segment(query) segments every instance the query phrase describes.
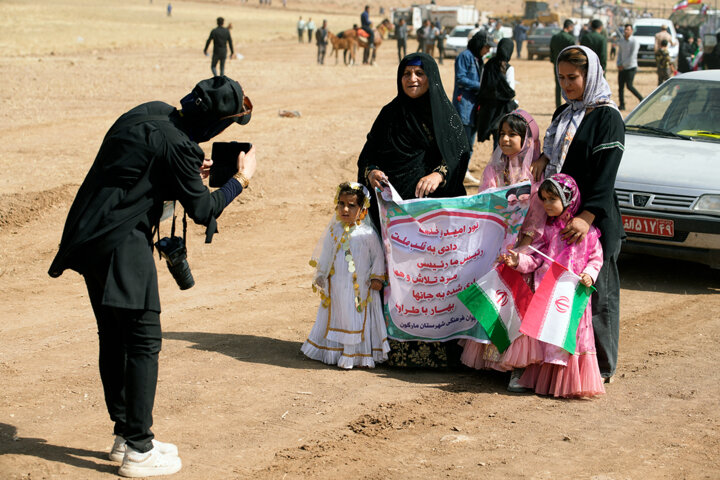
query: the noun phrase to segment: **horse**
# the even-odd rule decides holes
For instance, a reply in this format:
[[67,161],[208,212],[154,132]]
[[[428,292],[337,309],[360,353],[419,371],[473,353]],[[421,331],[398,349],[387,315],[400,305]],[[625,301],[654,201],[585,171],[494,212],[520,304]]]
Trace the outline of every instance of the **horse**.
[[[345,66],[354,64],[357,47],[357,42],[354,38],[346,36],[344,33],[342,39],[328,31],[328,37],[332,46],[332,49],[330,55],[335,54],[336,64],[338,63],[338,54],[340,50],[343,50],[343,57]],[[350,54],[348,59],[348,53]]]
[[374,47],[370,50],[368,43],[368,38],[360,35],[356,29],[349,29],[343,32],[343,38],[354,38],[359,46],[364,49],[363,56],[363,64],[374,64],[376,56],[376,49],[382,44],[384,35],[394,28],[388,19],[384,19],[377,28],[373,28],[374,38]]

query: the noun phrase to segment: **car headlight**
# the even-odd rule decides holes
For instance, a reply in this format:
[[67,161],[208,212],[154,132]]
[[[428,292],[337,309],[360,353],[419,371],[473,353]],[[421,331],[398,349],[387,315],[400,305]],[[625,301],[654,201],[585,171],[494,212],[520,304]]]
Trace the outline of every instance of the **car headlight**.
[[720,214],[720,195],[709,195],[701,195],[692,210],[714,214]]

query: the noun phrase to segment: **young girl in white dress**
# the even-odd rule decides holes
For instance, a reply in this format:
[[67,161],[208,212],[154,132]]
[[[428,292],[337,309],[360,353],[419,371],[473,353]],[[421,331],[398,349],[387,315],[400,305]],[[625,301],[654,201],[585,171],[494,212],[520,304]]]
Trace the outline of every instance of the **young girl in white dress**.
[[321,300],[315,323],[300,351],[310,358],[347,369],[357,366],[373,368],[375,364],[386,360],[389,347],[379,292],[386,278],[385,261],[381,242],[371,223],[365,219],[370,202],[370,194],[366,187],[358,183],[345,182],[339,185],[335,199],[336,218],[331,221],[310,262],[316,269],[312,290],[320,292]]

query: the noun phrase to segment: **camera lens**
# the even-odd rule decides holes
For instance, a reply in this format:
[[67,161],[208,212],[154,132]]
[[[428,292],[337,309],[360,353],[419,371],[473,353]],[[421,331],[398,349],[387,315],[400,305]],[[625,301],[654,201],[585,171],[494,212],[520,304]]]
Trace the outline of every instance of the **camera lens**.
[[170,262],[167,262],[168,268],[176,282],[181,290],[185,290],[191,288],[194,284],[194,279],[190,270],[189,264],[185,258],[183,260],[174,265],[171,265]]

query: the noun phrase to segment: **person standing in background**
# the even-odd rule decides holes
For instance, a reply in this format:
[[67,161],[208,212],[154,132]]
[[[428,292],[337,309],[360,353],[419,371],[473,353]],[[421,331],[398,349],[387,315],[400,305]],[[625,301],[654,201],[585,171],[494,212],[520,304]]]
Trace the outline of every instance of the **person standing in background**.
[[443,65],[443,60],[445,56],[444,44],[447,34],[444,29],[438,28],[437,40],[438,54],[438,63]]
[[515,26],[513,31],[513,35],[516,46],[517,54],[517,58],[521,57],[523,43],[527,38],[528,27],[524,25],[519,21]]
[[316,43],[318,51],[317,56],[317,60],[318,64],[324,64],[324,61],[328,39],[327,21],[323,20],[321,28],[317,30],[315,34],[316,38]]
[[211,70],[214,76],[218,76],[216,69],[216,67],[219,61],[220,66],[220,76],[224,75],[225,61],[227,57],[227,46],[229,46],[231,54],[230,57],[232,59],[234,55],[234,50],[229,29],[224,27],[224,17],[217,17],[217,27],[212,30],[206,42],[203,53],[207,56],[210,43],[213,42],[213,53],[211,63]]
[[603,22],[595,18],[590,24],[591,30],[581,38],[580,45],[588,47],[598,56],[604,75],[606,70],[607,52],[607,39],[603,32]]
[[[485,30],[481,30],[468,41],[467,49],[460,53],[455,62],[455,82],[452,103],[458,113],[463,126],[469,147],[469,155],[471,159],[477,131],[476,118],[477,113],[476,106],[480,90],[484,66],[482,58],[490,51],[490,41]],[[464,179],[468,183],[478,184],[479,180],[466,171]]]
[[395,27],[395,36],[397,43],[398,59],[399,63],[407,54],[407,44],[408,28],[404,18],[401,18]]
[[676,71],[670,58],[668,50],[668,42],[664,38],[661,42],[661,48],[655,54],[656,65],[658,80],[658,85],[660,85],[669,78]]
[[313,32],[315,31],[316,27],[315,23],[313,22],[311,18],[309,18],[306,27],[308,39],[308,43],[312,43]]
[[297,24],[298,42],[303,44],[303,37],[304,31],[306,28],[306,24],[304,20],[303,21],[302,16],[300,16]]
[[691,71],[690,62],[690,58],[692,54],[691,48],[694,43],[694,39],[693,35],[690,31],[686,36],[681,42],[679,48],[679,52],[677,60],[677,71],[680,73],[685,73]]
[[639,49],[639,44],[636,38],[632,37],[633,29],[631,24],[626,24],[623,33],[623,37],[618,39],[618,46],[619,48],[617,56],[618,79],[619,89],[619,110],[625,110],[624,93],[624,88],[627,84],[627,89],[640,101],[644,100],[642,96],[633,85],[634,78],[638,68],[637,57]]
[[369,5],[366,5],[362,14],[361,15],[361,27],[368,35],[368,46],[373,48],[374,44],[374,32],[372,28],[372,23],[369,17],[369,9],[370,9]]
[[574,22],[568,19],[564,21],[563,30],[557,33],[551,37],[550,46],[550,60],[553,65],[553,76],[555,80],[555,100],[556,108],[561,105],[561,89],[555,69],[557,58],[561,51],[567,47],[575,44],[575,38],[572,33],[574,29]]

